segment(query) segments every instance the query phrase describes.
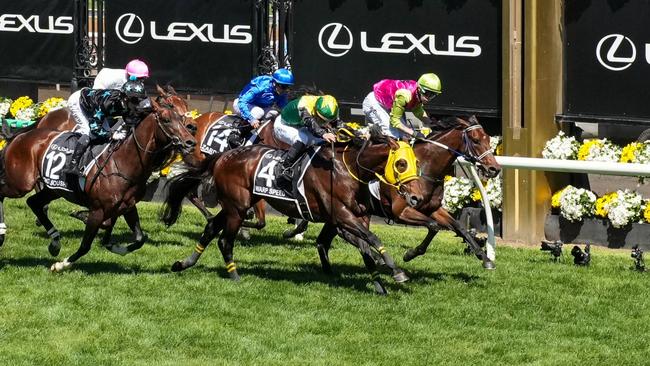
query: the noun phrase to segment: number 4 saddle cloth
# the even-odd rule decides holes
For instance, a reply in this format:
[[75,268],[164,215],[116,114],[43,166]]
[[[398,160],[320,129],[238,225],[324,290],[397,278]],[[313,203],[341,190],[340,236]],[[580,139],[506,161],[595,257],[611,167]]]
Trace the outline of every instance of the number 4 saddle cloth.
[[276,169],[276,165],[281,163],[282,157],[286,152],[282,150],[271,149],[263,155],[259,162],[255,172],[253,192],[255,195],[293,202],[296,206],[297,210],[300,214],[302,219],[313,221],[314,219],[306,199],[303,179],[306,171],[311,165],[321,147],[310,147],[296,163],[293,169],[293,180],[291,186],[291,191],[278,185],[278,179],[275,175]]
[[76,192],[83,189],[85,182],[85,177],[96,160],[96,158],[109,148],[109,144],[92,145],[85,151],[79,165],[84,166],[83,173],[83,177],[63,173],[62,170],[71,158],[79,136],[79,134],[71,132],[62,132],[52,140],[45,153],[41,165],[41,177],[44,185],[51,189],[56,189],[71,192]]

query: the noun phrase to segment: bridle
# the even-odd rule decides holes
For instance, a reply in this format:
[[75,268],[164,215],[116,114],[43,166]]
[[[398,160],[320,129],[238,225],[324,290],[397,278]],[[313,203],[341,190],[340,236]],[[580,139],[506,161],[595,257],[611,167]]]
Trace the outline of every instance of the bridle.
[[[162,122],[162,118],[157,110],[153,112],[157,126],[167,138],[170,141],[160,149],[156,150],[148,150],[147,147],[148,143],[143,146],[138,140],[134,127],[132,134],[135,143],[138,150],[144,153],[154,153],[158,151],[164,151],[170,147],[176,147],[181,146],[182,142],[176,135],[169,131],[165,126],[165,122]],[[173,106],[163,105],[164,107],[168,109],[173,113],[177,113],[173,108]],[[179,114],[182,118],[184,123],[186,118],[184,115]]]
[[462,133],[462,137],[464,148],[464,152],[459,151],[437,141],[425,138],[420,140],[434,145],[442,148],[448,151],[457,157],[461,157],[469,162],[473,164],[477,164],[486,157],[492,155],[492,151],[488,149],[484,152],[482,154],[478,155],[475,144],[470,138],[468,133],[476,129],[482,129],[483,127],[479,124],[475,124],[467,127],[463,129]]

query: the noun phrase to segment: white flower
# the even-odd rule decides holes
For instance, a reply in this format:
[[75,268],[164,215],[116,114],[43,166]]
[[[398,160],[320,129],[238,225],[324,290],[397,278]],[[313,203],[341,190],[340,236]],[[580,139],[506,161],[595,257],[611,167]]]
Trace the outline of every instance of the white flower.
[[20,110],[16,113],[16,119],[19,120],[30,121],[34,120],[36,116],[36,112],[35,108],[28,107]]
[[502,137],[500,136],[490,136],[490,151],[494,154],[496,154],[496,150],[497,146],[501,143],[502,139]]
[[578,159],[587,161],[617,162],[620,160],[622,150],[621,147],[615,145],[606,139],[592,139],[585,142],[578,150]]
[[[6,100],[0,102],[0,117],[2,117],[6,116],[9,111],[12,101],[8,99],[4,99]],[[1,98],[0,98],[1,101],[3,99]]]
[[444,182],[444,191],[442,203],[443,208],[452,213],[463,207],[470,202],[473,185],[469,179],[462,177],[454,177]]
[[542,156],[547,159],[575,159],[577,155],[578,149],[580,145],[575,139],[574,137],[567,137],[561,130],[557,136],[546,142],[545,146],[542,152]]
[[643,199],[641,195],[636,192],[627,189],[624,191],[618,190],[616,197],[604,208],[608,211],[607,216],[614,227],[618,228],[623,227],[640,218],[642,210]]
[[595,203],[597,198],[593,192],[580,188],[576,188],[569,185],[562,192],[560,199],[560,212],[563,217],[572,222],[580,220],[586,216],[589,216],[593,212]]
[[502,174],[500,174],[496,177],[488,179],[485,189],[490,203],[490,206],[499,210],[501,210],[503,194],[502,191]]

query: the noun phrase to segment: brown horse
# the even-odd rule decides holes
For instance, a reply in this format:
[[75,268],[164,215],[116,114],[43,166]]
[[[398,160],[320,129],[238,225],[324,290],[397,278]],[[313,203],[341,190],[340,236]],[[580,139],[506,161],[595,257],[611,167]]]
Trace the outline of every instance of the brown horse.
[[[428,228],[428,234],[424,241],[414,249],[409,249],[404,256],[404,261],[409,261],[417,256],[424,254],[436,233],[442,229],[450,229],[457,233],[483,262],[483,266],[488,269],[494,269],[494,264],[472,237],[451,214],[441,207],[444,190],[444,175],[450,173],[452,165],[459,155],[469,161],[479,163],[479,168],[486,177],[495,177],[501,169],[490,150],[490,138],[473,115],[467,119],[456,117],[450,117],[440,121],[435,132],[426,139],[417,141],[413,147],[420,164],[423,190],[425,202],[416,208],[409,206],[390,186],[380,183],[380,199],[367,204],[371,208],[368,213],[374,215],[389,218],[399,223],[416,226],[424,226]],[[329,233],[318,238],[317,247],[324,271],[329,272],[330,268],[328,253],[332,240],[336,233],[328,227]]]
[[[135,204],[144,196],[147,180],[153,170],[160,167],[178,150],[188,153],[194,148],[196,142],[185,126],[185,117],[179,114],[170,105],[161,105],[152,99],[153,112],[137,126],[129,137],[122,141],[112,153],[110,149],[98,158],[97,162],[88,173],[89,179],[84,183],[83,191],[78,194],[66,194],[59,190],[43,189],[27,199],[27,203],[45,228],[52,240],[50,251],[56,246],[60,247],[59,239],[60,235],[42,208],[52,200],[62,197],[90,209],[83,237],[79,249],[64,261],[56,263],[50,268],[54,271],[60,271],[69,267],[77,260],[88,252],[102,222],[109,219],[112,225],[106,230],[109,237],[115,221],[120,215],[124,215],[130,227],[134,231],[134,223],[138,219]],[[62,132],[39,128],[21,134],[14,138],[0,154],[0,225],[4,226],[3,207],[4,197],[17,198],[25,195],[32,190],[41,178],[40,164],[51,141]],[[0,243],[3,243],[5,234],[3,231],[0,235]]]
[[[40,128],[61,131],[73,131],[77,125],[72,115],[71,111],[67,108],[63,108],[51,112],[42,117],[34,128]],[[191,128],[194,126],[194,122],[188,115],[189,108],[186,101],[177,95],[176,91],[169,85],[162,89],[158,84],[156,88],[159,94],[156,101],[173,106],[178,113],[186,117],[186,127]],[[110,241],[110,233],[104,236],[102,243],[106,249],[114,253],[123,255],[142,246],[146,240],[146,236],[142,230],[140,225],[139,218],[132,225],[134,236],[134,241],[139,244],[127,247],[113,246]],[[85,223],[89,211],[83,210],[71,214],[72,217],[79,219]],[[51,254],[54,256],[58,255],[58,247],[54,246],[50,246]],[[106,229],[114,224],[107,220],[99,228]],[[43,209],[47,215],[47,204]],[[138,218],[137,209],[135,213],[133,217]],[[37,225],[40,225],[40,220],[36,219]]]
[[[378,237],[369,231],[365,222],[366,207],[358,203],[362,194],[360,185],[345,168],[342,162],[343,154],[349,159],[354,159],[366,169],[359,171],[356,176],[362,180],[367,180],[384,171],[390,151],[397,148],[397,143],[387,139],[384,143],[363,148],[353,147],[347,152],[342,148],[324,147],[315,157],[312,164],[304,174],[304,191],[314,221],[324,222],[336,228],[339,235],[360,249],[365,265],[372,274],[374,287],[378,293],[385,294],[386,290],[381,282],[370,254],[370,247],[382,254],[396,281],[402,282],[408,279],[402,270],[398,268],[385,250]],[[182,197],[207,176],[212,176],[219,201],[223,209],[215,217],[210,219],[194,252],[184,260],[174,263],[172,271],[181,271],[194,265],[210,242],[223,230],[218,243],[231,279],[239,280],[233,257],[234,237],[244,221],[247,210],[261,198],[253,193],[255,169],[265,153],[276,150],[264,145],[255,145],[228,151],[214,158],[200,169],[183,174],[172,180],[165,204],[163,220],[169,226],[177,220],[182,208]],[[399,190],[414,206],[421,200],[419,178],[399,185]],[[296,207],[284,200],[266,197],[268,204],[287,216],[300,217]]]

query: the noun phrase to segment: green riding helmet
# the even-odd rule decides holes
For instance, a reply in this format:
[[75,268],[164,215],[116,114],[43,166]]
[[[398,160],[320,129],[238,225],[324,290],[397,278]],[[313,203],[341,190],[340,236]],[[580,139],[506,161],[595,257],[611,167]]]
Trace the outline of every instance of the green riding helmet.
[[419,90],[422,93],[429,92],[433,92],[439,94],[442,92],[442,87],[441,82],[439,78],[436,74],[432,73],[428,73],[421,75],[417,82]]
[[338,104],[336,100],[333,96],[329,95],[325,95],[318,98],[315,105],[317,115],[326,121],[330,122],[335,119],[338,115]]

